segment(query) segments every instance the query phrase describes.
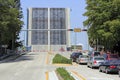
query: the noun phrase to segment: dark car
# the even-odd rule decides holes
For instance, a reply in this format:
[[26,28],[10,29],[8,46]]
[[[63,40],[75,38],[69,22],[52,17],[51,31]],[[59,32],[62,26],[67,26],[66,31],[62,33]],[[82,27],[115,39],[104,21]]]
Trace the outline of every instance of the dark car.
[[100,72],[104,72],[108,74],[109,73],[118,73],[118,65],[120,64],[120,60],[106,60],[104,63],[100,64],[99,69]]
[[107,60],[118,60],[119,58],[120,57],[116,54],[107,54]]
[[91,55],[93,51],[89,51],[88,54],[88,56],[92,56]]
[[81,52],[73,52],[70,56],[70,60],[71,58],[74,63],[76,60],[79,56],[79,55],[83,55],[82,54]]
[[89,55],[93,57],[96,56],[100,56],[100,52],[98,51],[94,51],[90,54]]

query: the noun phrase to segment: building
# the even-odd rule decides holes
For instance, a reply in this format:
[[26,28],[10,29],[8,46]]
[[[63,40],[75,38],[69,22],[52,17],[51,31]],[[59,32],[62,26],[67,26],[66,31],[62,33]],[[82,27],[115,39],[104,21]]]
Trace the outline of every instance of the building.
[[47,51],[51,50],[53,51],[66,50],[67,47],[70,47],[70,31],[67,30],[70,29],[70,9],[68,8],[28,8],[28,25],[27,30],[28,28],[27,37],[27,46],[31,46],[31,50],[34,51]]

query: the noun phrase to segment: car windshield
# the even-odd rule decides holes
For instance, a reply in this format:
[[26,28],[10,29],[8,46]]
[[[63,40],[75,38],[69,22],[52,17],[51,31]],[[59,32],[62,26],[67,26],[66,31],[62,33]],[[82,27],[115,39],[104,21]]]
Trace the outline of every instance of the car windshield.
[[110,55],[110,58],[120,58],[116,55]]
[[76,53],[76,55],[82,55],[82,53]]
[[83,56],[80,57],[82,58],[88,58],[88,56],[87,55],[83,55]]
[[94,52],[94,56],[97,56],[101,54],[98,52]]
[[71,57],[75,55],[73,52],[70,56],[71,56]]
[[101,57],[97,57],[97,58],[94,59],[96,60],[103,60],[105,59]]
[[107,60],[107,62],[115,63],[118,62],[120,63],[120,60]]

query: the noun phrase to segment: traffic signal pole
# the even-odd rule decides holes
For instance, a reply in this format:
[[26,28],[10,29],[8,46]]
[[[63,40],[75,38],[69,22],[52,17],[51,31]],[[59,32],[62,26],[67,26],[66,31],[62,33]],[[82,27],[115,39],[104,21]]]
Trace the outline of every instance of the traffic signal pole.
[[[76,49],[76,45],[77,45],[77,32],[81,32],[81,31],[87,31],[87,29],[83,29],[81,30],[81,28],[74,28],[74,29],[24,29],[20,31],[48,31],[50,33],[50,31],[54,31],[55,30],[55,31],[74,31],[75,32],[75,46],[74,46],[74,49]],[[51,50],[51,47],[50,44],[49,44],[49,47],[48,48],[49,50]],[[49,39],[50,39],[50,36],[49,36]],[[50,40],[47,40],[50,41]],[[49,42],[49,43],[51,43]]]

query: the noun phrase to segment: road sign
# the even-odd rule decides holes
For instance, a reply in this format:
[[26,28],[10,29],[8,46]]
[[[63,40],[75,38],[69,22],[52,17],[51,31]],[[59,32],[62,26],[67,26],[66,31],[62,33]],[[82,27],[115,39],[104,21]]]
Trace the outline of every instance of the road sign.
[[7,48],[9,46],[7,45],[2,45],[2,47]]
[[74,32],[81,32],[81,28],[74,28]]

